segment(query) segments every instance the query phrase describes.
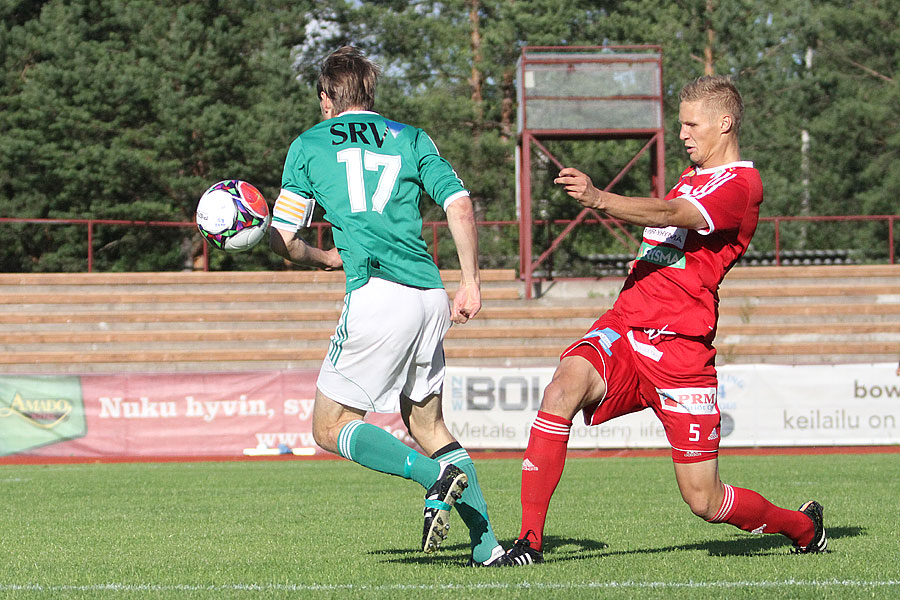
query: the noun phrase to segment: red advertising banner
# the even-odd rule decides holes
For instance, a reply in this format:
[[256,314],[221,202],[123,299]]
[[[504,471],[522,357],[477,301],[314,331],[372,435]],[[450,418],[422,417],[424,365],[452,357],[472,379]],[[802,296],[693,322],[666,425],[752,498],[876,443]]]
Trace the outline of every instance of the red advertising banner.
[[[325,454],[315,447],[312,434],[312,414],[317,373],[314,369],[238,373],[69,375],[49,376],[0,375],[0,456],[90,457],[239,457],[246,449]],[[719,369],[718,406],[722,415],[722,446],[896,445],[900,439],[900,382],[894,363],[875,365],[727,365]],[[450,431],[467,449],[524,449],[543,389],[551,378],[553,369],[448,368],[445,383],[444,415]],[[574,426],[569,444],[572,449],[667,447],[664,430],[651,411],[641,411],[596,427]],[[406,444],[415,447],[398,414],[370,415],[368,421],[385,429]]]
[[[314,444],[311,427],[317,370],[263,372],[175,374],[124,374],[72,376],[0,376],[0,454],[64,457],[240,456],[247,448],[297,450],[309,453],[325,453]],[[370,415],[369,421],[384,428],[409,445],[414,446],[398,414]]]

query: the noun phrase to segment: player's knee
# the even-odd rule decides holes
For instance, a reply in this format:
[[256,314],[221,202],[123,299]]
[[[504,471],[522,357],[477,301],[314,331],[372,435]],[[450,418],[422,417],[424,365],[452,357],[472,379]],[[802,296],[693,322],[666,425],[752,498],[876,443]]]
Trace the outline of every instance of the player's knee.
[[[588,378],[579,373],[571,375],[558,373],[544,390],[541,403],[541,410],[571,419],[580,409],[591,402],[597,394]],[[599,395],[602,396],[602,389]]]
[[577,407],[578,401],[573,394],[568,391],[564,385],[554,380],[545,388],[541,404],[541,410],[555,414],[563,415],[569,417],[577,411]]
[[327,431],[320,427],[314,426],[312,431],[314,440],[317,445],[323,449],[328,450],[329,443],[329,436],[327,435]]
[[333,424],[324,422],[321,420],[314,419],[312,428],[313,438],[316,444],[323,449],[330,452],[337,453],[337,437],[340,429]]
[[683,495],[683,499],[688,505],[693,514],[703,519],[708,521],[713,518],[718,510],[718,506],[716,506],[713,498],[706,494],[696,493],[689,495]]

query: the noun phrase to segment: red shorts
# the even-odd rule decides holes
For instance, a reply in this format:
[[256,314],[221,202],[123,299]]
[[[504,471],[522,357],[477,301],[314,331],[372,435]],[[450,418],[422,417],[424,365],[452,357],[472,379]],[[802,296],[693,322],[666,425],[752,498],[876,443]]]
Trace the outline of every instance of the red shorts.
[[592,364],[606,383],[606,392],[603,398],[583,409],[585,424],[598,425],[616,417],[651,407],[663,425],[676,463],[699,462],[716,458],[719,446],[720,415],[716,400],[718,383],[714,364],[715,350],[708,341],[665,333],[660,334],[624,326],[617,313],[609,311],[597,320],[583,338],[573,344],[562,353],[561,357],[580,356]]

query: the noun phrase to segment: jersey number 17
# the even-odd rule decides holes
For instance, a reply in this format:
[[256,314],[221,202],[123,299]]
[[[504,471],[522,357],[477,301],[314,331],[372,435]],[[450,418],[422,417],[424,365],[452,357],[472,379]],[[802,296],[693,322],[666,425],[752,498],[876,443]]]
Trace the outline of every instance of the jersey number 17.
[[368,201],[365,188],[364,169],[368,171],[381,171],[375,191],[371,198],[371,209],[381,214],[390,198],[402,165],[401,156],[380,154],[359,148],[347,148],[336,152],[337,161],[345,164],[349,199],[352,213],[368,211]]

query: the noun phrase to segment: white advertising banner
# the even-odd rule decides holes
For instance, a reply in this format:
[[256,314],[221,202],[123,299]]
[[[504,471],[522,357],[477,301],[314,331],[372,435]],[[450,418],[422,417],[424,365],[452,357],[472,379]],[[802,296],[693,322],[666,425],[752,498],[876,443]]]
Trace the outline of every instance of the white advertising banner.
[[[880,445],[900,443],[900,378],[896,374],[896,364],[793,366],[771,365],[727,365],[719,368],[718,404],[722,417],[722,447],[781,446]],[[475,449],[522,449],[526,447],[530,428],[539,407],[542,393],[552,376],[554,368],[482,368],[448,367],[445,383],[444,416],[451,431],[464,447]],[[628,448],[668,448],[663,427],[651,410],[645,410],[588,428],[579,414],[575,418],[568,447],[580,449]]]

